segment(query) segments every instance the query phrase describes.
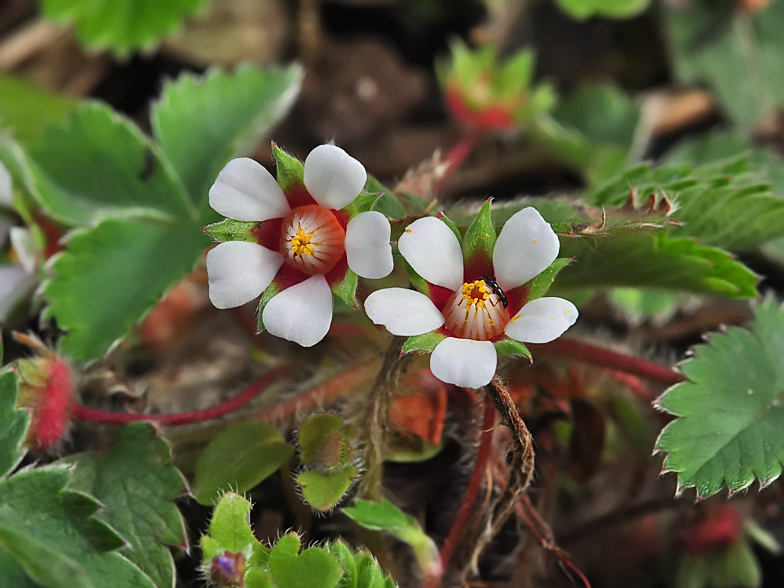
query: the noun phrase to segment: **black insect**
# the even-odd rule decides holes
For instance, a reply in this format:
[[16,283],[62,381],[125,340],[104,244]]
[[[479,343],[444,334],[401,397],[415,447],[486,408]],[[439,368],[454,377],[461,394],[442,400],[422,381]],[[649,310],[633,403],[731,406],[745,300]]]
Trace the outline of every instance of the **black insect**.
[[139,179],[145,183],[152,175],[155,170],[155,166],[156,162],[154,153],[148,146],[144,152],[144,160],[142,169],[139,174]]
[[492,290],[498,297],[502,303],[505,309],[508,305],[507,297],[501,288],[497,283],[495,279],[487,277],[482,277],[486,285],[488,285]]

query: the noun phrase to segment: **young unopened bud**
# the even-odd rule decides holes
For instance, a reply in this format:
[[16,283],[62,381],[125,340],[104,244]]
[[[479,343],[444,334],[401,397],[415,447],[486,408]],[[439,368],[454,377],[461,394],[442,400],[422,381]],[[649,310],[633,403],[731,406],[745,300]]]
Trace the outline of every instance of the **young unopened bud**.
[[67,430],[70,419],[70,413],[75,386],[70,366],[61,358],[51,353],[45,356],[32,359],[21,359],[17,365],[20,376],[19,395],[19,404],[32,412],[31,424],[28,432],[27,443],[38,450],[49,450],[56,446]]
[[751,13],[756,13],[761,11],[768,7],[771,1],[772,0],[736,0],[736,5],[738,10]]
[[216,555],[212,560],[210,570],[210,579],[214,582],[226,588],[243,587],[244,583],[246,557],[241,553],[235,553],[225,552],[221,555]]
[[722,505],[721,507],[694,522],[684,534],[684,541],[689,552],[693,554],[698,554],[719,548],[723,548],[735,543],[741,539],[743,530],[743,519],[741,513],[732,505]]

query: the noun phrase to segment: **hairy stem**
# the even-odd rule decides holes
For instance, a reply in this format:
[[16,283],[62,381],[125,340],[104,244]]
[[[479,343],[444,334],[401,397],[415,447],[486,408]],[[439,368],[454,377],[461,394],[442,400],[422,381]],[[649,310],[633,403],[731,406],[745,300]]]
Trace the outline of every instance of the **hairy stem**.
[[581,341],[561,337],[549,343],[530,346],[539,353],[559,357],[563,357],[597,366],[603,368],[615,370],[637,376],[669,386],[685,381],[685,377],[669,368]]
[[368,500],[377,501],[381,500],[381,490],[383,470],[383,454],[386,437],[391,388],[400,359],[403,346],[407,338],[396,336],[391,343],[385,355],[384,361],[370,392],[363,422],[365,423],[363,441],[365,446],[364,461],[365,472],[358,491],[358,496]]
[[[446,571],[453,555],[464,533],[466,526],[475,504],[476,498],[486,473],[487,465],[491,454],[493,430],[496,418],[496,411],[489,394],[485,394],[482,401],[483,409],[483,418],[481,432],[481,438],[472,473],[461,504],[448,535],[442,546],[440,554],[442,569]],[[436,582],[427,588],[435,588]]]
[[119,425],[137,421],[155,421],[167,426],[175,426],[202,422],[221,417],[236,410],[260,394],[281,375],[288,370],[290,366],[282,366],[271,370],[255,381],[242,392],[229,400],[216,406],[205,409],[178,413],[162,414],[139,414],[119,413],[90,408],[77,404],[72,407],[71,412],[73,419]]
[[442,177],[439,179],[434,187],[434,193],[438,194],[452,175],[457,171],[468,157],[474,150],[481,136],[481,132],[475,130],[467,133],[461,139],[447,154],[444,159],[444,162],[447,166]]

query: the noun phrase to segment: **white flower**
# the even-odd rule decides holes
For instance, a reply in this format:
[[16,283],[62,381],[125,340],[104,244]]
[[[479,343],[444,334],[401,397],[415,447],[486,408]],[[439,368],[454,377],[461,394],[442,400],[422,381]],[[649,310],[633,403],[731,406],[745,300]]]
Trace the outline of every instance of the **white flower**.
[[496,371],[497,353],[493,343],[507,336],[522,343],[545,343],[556,339],[576,321],[579,312],[571,302],[553,296],[527,301],[527,290],[521,287],[550,266],[558,256],[559,241],[551,227],[534,208],[525,208],[511,217],[498,235],[492,257],[486,265],[493,268],[493,275],[464,275],[481,270],[464,268],[463,253],[459,239],[445,223],[434,217],[422,218],[409,225],[399,240],[399,250],[414,271],[430,283],[430,297],[420,292],[399,288],[382,289],[371,294],[365,301],[366,313],[374,323],[384,325],[393,335],[414,336],[437,330],[447,336],[434,348],[430,363],[432,373],[443,382],[469,388],[478,388],[489,383]]
[[272,334],[308,347],[318,343],[328,332],[332,318],[332,286],[340,282],[349,268],[363,278],[380,278],[389,274],[393,268],[389,221],[379,212],[363,212],[350,219],[342,210],[354,201],[363,189],[367,178],[364,167],[337,146],[322,145],[312,150],[304,163],[304,183],[287,187],[286,193],[268,171],[254,160],[243,158],[231,160],[220,173],[209,193],[210,205],[219,213],[233,220],[257,222],[256,242],[230,241],[220,244],[207,254],[210,299],[217,308],[236,307],[253,300],[273,284],[280,291],[264,306],[261,318],[266,329]]
[[[35,274],[39,253],[30,230],[19,227],[13,227],[13,221],[0,215],[0,247],[9,238],[13,258],[17,262],[0,266],[0,322],[5,321],[8,314],[20,299],[33,289],[37,281]],[[0,207],[11,209],[13,193],[10,173],[0,161]]]

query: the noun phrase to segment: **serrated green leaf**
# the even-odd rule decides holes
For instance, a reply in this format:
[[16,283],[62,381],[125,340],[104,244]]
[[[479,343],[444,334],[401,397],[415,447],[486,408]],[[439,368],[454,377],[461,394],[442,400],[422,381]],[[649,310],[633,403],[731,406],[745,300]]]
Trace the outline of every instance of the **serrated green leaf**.
[[304,189],[304,167],[302,162],[287,153],[275,144],[273,144],[273,155],[276,161],[277,179],[278,183],[283,191],[287,194],[294,190]]
[[421,335],[409,337],[403,346],[402,351],[403,354],[413,352],[432,352],[438,344],[447,337],[438,331],[432,331]]
[[24,455],[21,445],[25,437],[30,419],[29,413],[22,409],[15,409],[18,391],[17,374],[7,369],[0,371],[0,478],[7,476],[21,460]]
[[[252,532],[249,521],[249,514],[252,507],[251,502],[240,495],[233,492],[227,492],[220,499],[214,510],[209,529],[212,547],[222,549],[232,553],[251,552],[258,542]],[[210,558],[215,555],[204,553]],[[205,537],[202,537],[203,545]]]
[[660,399],[660,406],[678,417],[663,430],[657,442],[657,448],[667,453],[664,469],[677,473],[680,488],[696,487],[699,498],[709,497],[719,491],[725,483],[733,492],[745,488],[758,477],[764,485],[779,476],[784,462],[784,444],[780,432],[784,424],[784,407],[783,396],[784,367],[779,359],[784,353],[784,311],[771,300],[758,306],[749,331],[731,327],[727,334],[713,334],[708,339],[708,344],[695,347],[695,358],[685,362],[679,367],[688,380],[671,388]]
[[756,286],[757,278],[750,270],[722,250],[703,246],[690,238],[669,238],[663,231],[658,234],[616,234],[612,238],[585,236],[581,238],[562,240],[561,253],[574,258],[575,262],[563,269],[554,285],[556,291],[573,288],[600,287],[646,287],[688,292],[713,294],[736,299],[753,298],[757,296]]
[[40,588],[41,584],[32,580],[28,575],[23,568],[10,553],[5,550],[0,548],[0,582],[4,582],[8,586],[15,588]]
[[304,471],[296,477],[297,484],[301,487],[304,498],[313,509],[323,512],[327,512],[340,502],[358,474],[358,469],[352,465],[347,465],[343,467],[326,472],[312,471]]
[[52,217],[67,224],[85,226],[107,218],[144,216],[164,220],[196,220],[196,214],[174,172],[155,144],[144,136],[136,126],[104,105],[96,102],[83,102],[75,109],[63,125],[49,128],[42,139],[25,153],[18,147],[10,151],[23,173],[28,190]]
[[17,141],[24,144],[29,144],[40,139],[45,128],[49,126],[62,123],[77,104],[75,100],[49,92],[25,79],[0,74],[0,96],[4,97],[0,105],[0,127],[9,130]]
[[156,436],[148,423],[132,423],[120,430],[109,453],[86,453],[70,456],[62,461],[76,466],[69,488],[79,490],[96,497],[105,508],[98,515],[120,533],[127,543],[119,551],[147,574],[158,588],[170,588],[175,580],[174,564],[167,545],[183,546],[186,542],[182,518],[172,500],[187,490],[179,470],[170,463],[170,449],[166,441]]
[[497,354],[501,355],[524,356],[530,360],[533,357],[530,351],[524,344],[506,337],[503,339],[493,343],[496,350]]
[[56,259],[52,267],[55,276],[44,285],[44,298],[51,303],[46,312],[46,317],[57,317],[58,325],[69,332],[60,341],[60,349],[73,359],[88,360],[98,357],[129,331],[179,279],[194,267],[209,242],[206,236],[193,225],[173,225],[139,221],[135,222],[108,220],[91,229],[74,234],[67,242],[67,251]]
[[333,556],[343,569],[343,574],[338,584],[337,588],[356,588],[357,576],[357,566],[355,556],[341,538],[336,541],[329,543],[325,546],[326,550]]
[[[736,251],[748,249],[772,238],[784,236],[784,200],[776,197],[765,182],[759,164],[751,163],[748,153],[744,156],[716,161],[695,168],[677,163],[656,168],[644,165],[627,170],[587,197],[592,204],[607,206],[620,205],[628,199],[631,191],[636,192],[643,201],[651,194],[663,194],[676,203],[677,208],[672,216],[683,224],[669,229],[672,236],[686,236],[698,238],[701,244],[721,247]],[[769,165],[778,163],[768,160]],[[683,156],[676,160],[683,161]]]
[[271,578],[268,574],[258,570],[251,570],[245,573],[244,582],[246,588],[275,588]]
[[558,5],[572,17],[581,20],[594,16],[618,19],[623,19],[632,17],[638,14],[647,8],[652,0],[557,0]]
[[762,119],[784,101],[784,66],[778,57],[784,49],[784,43],[780,31],[780,24],[784,18],[784,9],[780,2],[771,2],[758,11],[742,10],[729,3],[719,5],[709,0],[701,0],[678,6],[665,6],[665,20],[676,73],[680,80],[687,83],[709,82],[725,114],[745,133],[751,131]]
[[252,231],[259,223],[255,222],[239,221],[228,219],[204,227],[203,231],[219,242],[235,241],[258,242]]
[[464,263],[464,267],[487,266],[489,270],[492,266],[493,252],[497,238],[491,216],[491,200],[486,200],[479,212],[466,231],[462,244]]
[[271,577],[278,588],[335,588],[342,574],[342,569],[339,563],[326,550],[316,547],[308,548],[299,555],[300,541],[297,533],[289,533],[280,539],[271,550],[269,558],[269,566]]
[[98,3],[88,0],[43,0],[42,11],[47,18],[59,22],[74,25],[78,37],[83,44],[92,49],[109,49],[120,55],[125,55],[137,49],[150,49],[157,45],[163,37],[174,32],[182,27],[187,16],[194,14],[205,6],[207,0],[169,0],[163,3],[152,0],[117,0],[107,3]]
[[[51,548],[12,528],[0,526],[0,546],[10,553],[33,580],[48,588],[96,588],[90,580],[84,567],[58,550]],[[0,568],[0,581],[3,581],[3,573]],[[19,584],[6,584],[16,588]]]
[[231,489],[239,493],[247,491],[271,475],[293,456],[294,449],[272,425],[259,422],[244,422],[233,424],[221,432],[204,450],[200,455],[195,466],[195,478],[192,490],[198,502],[207,505],[215,503],[222,492]]
[[[233,74],[214,69],[205,76],[183,75],[165,87],[160,100],[152,107],[151,122],[155,136],[185,185],[195,204],[204,210],[209,189],[220,170],[231,158],[250,154],[274,123],[284,116],[298,93],[302,76],[301,68],[296,66],[280,69],[262,69],[248,65],[238,67]],[[209,222],[205,213],[203,225]]]
[[18,473],[0,483],[0,527],[9,528],[75,561],[86,570],[88,580],[97,588],[104,586],[132,586],[140,588],[156,588],[151,580],[137,567],[119,553],[112,551],[123,544],[122,539],[107,525],[93,516],[98,506],[94,499],[86,495],[65,489],[71,478],[71,472],[61,467],[44,467]]

